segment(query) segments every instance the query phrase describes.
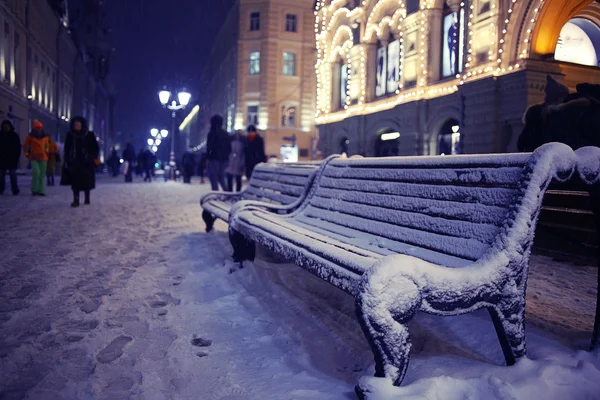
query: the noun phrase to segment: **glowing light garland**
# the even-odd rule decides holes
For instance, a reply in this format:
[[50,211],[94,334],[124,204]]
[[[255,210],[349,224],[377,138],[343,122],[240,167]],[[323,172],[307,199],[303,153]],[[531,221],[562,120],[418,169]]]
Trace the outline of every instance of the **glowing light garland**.
[[[516,62],[510,63],[510,51],[504,51],[509,27],[517,2],[525,3],[525,0],[508,0],[505,11],[499,10],[500,0],[490,0],[489,21],[490,41],[487,56],[488,63],[476,65],[474,58],[474,30],[475,0],[464,1],[460,3],[460,7],[465,9],[467,32],[465,47],[464,71],[451,81],[436,83],[429,81],[428,61],[430,27],[428,21],[430,11],[435,5],[435,0],[421,0],[418,18],[418,64],[420,73],[418,77],[418,88],[406,91],[403,87],[404,61],[404,36],[403,21],[407,14],[403,0],[362,0],[361,5],[351,10],[346,8],[347,0],[334,0],[329,3],[324,0],[317,0],[315,11],[315,33],[317,52],[317,61],[315,65],[317,76],[317,104],[315,116],[318,124],[328,123],[342,120],[352,115],[372,113],[393,108],[398,104],[419,99],[431,98],[456,92],[459,86],[472,79],[477,79],[509,73],[521,67],[522,63]],[[380,37],[388,25],[397,35],[400,42],[398,89],[395,96],[381,99],[365,104],[367,85],[367,66],[369,62],[364,46],[360,46],[358,65],[352,65],[350,51],[355,42],[352,38],[353,33],[349,26],[354,21],[363,21],[364,29],[361,39],[361,44],[370,42],[374,33]],[[348,66],[346,93],[343,110],[332,112],[332,59],[342,55]],[[525,22],[528,26],[525,37],[521,42],[516,44],[518,60],[526,59],[529,55],[533,31],[541,8],[545,0],[534,0],[540,3],[533,10],[533,17]],[[350,93],[354,78],[359,80],[357,104],[352,105]],[[397,4],[393,14],[387,9],[385,15],[380,15],[383,7]],[[340,45],[342,35],[347,35],[351,38]],[[345,16],[345,25],[338,26]]]

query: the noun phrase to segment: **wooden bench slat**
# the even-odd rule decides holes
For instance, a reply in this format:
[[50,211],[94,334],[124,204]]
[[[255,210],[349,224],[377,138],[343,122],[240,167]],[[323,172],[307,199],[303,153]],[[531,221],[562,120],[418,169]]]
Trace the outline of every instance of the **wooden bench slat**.
[[264,181],[276,182],[295,186],[302,187],[306,185],[307,180],[306,176],[293,175],[283,174],[270,174],[259,172],[255,172],[251,177]]
[[379,181],[413,183],[422,183],[446,185],[486,187],[504,187],[515,188],[521,175],[522,171],[522,167],[512,167],[465,169],[446,168],[409,170],[405,169],[383,168],[365,168],[331,167],[324,170],[324,175],[333,178],[353,179],[363,181]]
[[[414,245],[386,239],[383,243],[380,235],[365,232],[343,226],[325,223],[321,220],[303,215],[299,215],[294,222],[300,225],[333,237],[343,242],[346,241],[367,249],[382,256],[397,254],[405,254],[419,257],[427,261],[439,260],[443,258],[445,265],[450,268],[458,268],[466,266],[472,263],[472,260],[462,258],[437,252],[429,249],[422,248],[418,248]],[[380,246],[385,242],[385,247]]]
[[511,202],[515,194],[515,190],[504,188],[489,188],[449,186],[441,188],[435,185],[411,183],[403,183],[376,181],[361,181],[349,179],[339,179],[327,177],[322,177],[319,183],[320,187],[349,191],[354,191],[392,195],[417,198],[453,201],[460,203],[481,203],[486,205],[499,206],[506,206]]
[[345,202],[350,206],[354,204],[363,204],[377,206],[402,211],[412,212],[446,219],[467,221],[475,223],[492,224],[499,226],[503,223],[507,213],[506,208],[495,206],[489,206],[477,203],[462,203],[457,208],[455,202],[441,200],[396,196],[373,193],[364,193],[353,191],[341,191],[334,189],[320,188],[315,195],[314,199],[320,198],[333,199]]
[[290,204],[297,200],[297,197],[284,194],[274,191],[262,188],[253,187],[247,187],[246,190],[248,194],[254,196],[255,200],[263,201],[267,201],[272,203],[283,204]]
[[475,261],[489,248],[489,244],[481,242],[475,239],[469,239],[453,237],[448,237],[440,234],[425,232],[409,228],[393,225],[378,221],[374,221],[359,217],[350,215],[342,215],[339,213],[329,211],[309,206],[304,211],[304,215],[322,220],[332,224],[335,224],[365,232],[378,235],[385,238],[408,244],[412,244],[421,248],[429,249],[442,254],[446,254]]
[[480,224],[457,220],[452,220],[415,213],[408,212],[376,206],[357,204],[348,205],[350,204],[334,199],[327,199],[316,197],[311,200],[311,206],[317,208],[332,212],[337,212],[343,215],[351,215],[369,220],[400,226],[423,232],[437,233],[446,236],[469,239],[475,239],[483,243],[490,244],[499,232],[499,227],[495,225],[485,224]]
[[256,179],[258,180],[253,180],[252,184],[247,187],[262,189],[269,189],[275,192],[280,192],[280,193],[295,197],[300,197],[304,192],[304,187],[300,186],[290,185],[273,181],[267,181]]

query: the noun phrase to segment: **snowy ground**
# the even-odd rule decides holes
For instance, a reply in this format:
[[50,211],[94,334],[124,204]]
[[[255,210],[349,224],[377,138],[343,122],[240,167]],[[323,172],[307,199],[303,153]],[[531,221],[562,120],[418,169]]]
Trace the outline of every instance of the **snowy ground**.
[[[354,399],[353,386],[362,375],[372,375],[372,356],[354,317],[352,299],[297,267],[279,262],[263,252],[256,264],[231,273],[228,260],[231,251],[224,224],[218,222],[215,234],[204,234],[198,201],[207,186],[163,183],[125,185],[104,178],[93,193],[92,206],[70,209],[70,191],[60,187],[50,188],[47,198],[25,196],[0,196],[0,399],[109,399],[290,400],[295,399],[338,400]],[[385,390],[388,399],[600,399],[600,355],[585,352],[591,335],[597,268],[560,264],[542,256],[532,259],[527,312],[529,358],[510,368],[502,367],[503,359],[489,316],[484,312],[448,319],[419,314],[413,325],[413,358],[403,387]]]

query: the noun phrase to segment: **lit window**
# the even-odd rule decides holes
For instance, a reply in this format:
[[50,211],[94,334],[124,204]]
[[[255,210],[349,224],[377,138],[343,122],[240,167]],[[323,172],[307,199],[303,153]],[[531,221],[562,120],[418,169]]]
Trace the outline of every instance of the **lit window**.
[[340,97],[340,107],[343,108],[346,104],[346,99],[348,91],[348,64],[344,64],[340,66],[340,85],[339,89]]
[[444,5],[443,28],[442,55],[442,77],[450,77],[462,72],[464,64],[464,44],[465,40],[464,29],[465,12],[464,7],[460,8],[459,12],[453,12],[445,2]]
[[250,15],[250,31],[259,31],[260,29],[260,13],[258,12],[252,12]]
[[296,74],[296,54],[294,53],[284,52],[283,57],[284,61],[283,68],[283,75],[288,76],[295,76]]
[[297,32],[297,15],[293,14],[286,14],[286,24],[285,28],[286,32]]
[[250,75],[256,75],[260,73],[260,52],[256,51],[254,51],[250,53],[250,60],[249,71]]
[[258,114],[259,108],[257,105],[247,106],[247,124],[250,125],[257,125],[258,123]]
[[282,109],[282,123],[281,125],[285,127],[292,127],[296,126],[295,122],[296,112],[296,107],[290,106],[283,106]]

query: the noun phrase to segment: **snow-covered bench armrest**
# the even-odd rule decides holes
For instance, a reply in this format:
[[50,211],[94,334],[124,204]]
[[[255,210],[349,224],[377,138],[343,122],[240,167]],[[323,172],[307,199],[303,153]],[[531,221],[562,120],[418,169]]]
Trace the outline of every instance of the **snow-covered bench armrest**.
[[241,193],[234,193],[214,191],[206,194],[200,199],[200,204],[201,206],[206,203],[212,201],[221,201],[231,203],[239,201],[241,198]]
[[587,184],[595,184],[600,182],[600,148],[593,146],[586,146],[575,151],[577,158],[577,172],[582,180]]

